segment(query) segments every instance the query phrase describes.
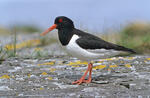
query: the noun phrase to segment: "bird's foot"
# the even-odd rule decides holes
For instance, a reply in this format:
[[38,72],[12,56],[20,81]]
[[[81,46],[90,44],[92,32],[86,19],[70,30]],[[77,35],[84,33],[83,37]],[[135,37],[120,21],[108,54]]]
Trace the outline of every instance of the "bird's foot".
[[87,81],[84,79],[79,79],[79,80],[72,82],[72,84],[76,84],[80,85],[81,83],[85,83]]
[[92,79],[90,77],[88,80],[84,80],[84,83],[91,83]]
[[[88,63],[88,68],[84,74],[79,80],[72,82],[72,84],[76,84],[80,85],[82,83],[91,83],[92,77],[91,79],[92,67],[92,63],[90,63],[89,65]],[[85,78],[88,72],[89,72],[89,76],[88,80],[85,80]]]
[[82,83],[91,83],[91,80],[93,79],[89,78],[90,79],[86,80],[83,78],[80,79],[76,81],[72,82],[72,84],[76,84],[80,85]]

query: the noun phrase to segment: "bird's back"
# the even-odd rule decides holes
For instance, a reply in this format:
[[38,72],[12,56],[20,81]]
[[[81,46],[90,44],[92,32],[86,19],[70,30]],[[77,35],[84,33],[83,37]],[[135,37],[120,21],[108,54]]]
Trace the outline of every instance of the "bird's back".
[[134,53],[136,52],[131,49],[118,45],[105,41],[102,39],[96,36],[82,31],[77,29],[74,29],[74,34],[78,35],[80,38],[76,41],[79,46],[85,49],[105,49],[110,50],[114,49],[112,50],[123,51],[133,53]]

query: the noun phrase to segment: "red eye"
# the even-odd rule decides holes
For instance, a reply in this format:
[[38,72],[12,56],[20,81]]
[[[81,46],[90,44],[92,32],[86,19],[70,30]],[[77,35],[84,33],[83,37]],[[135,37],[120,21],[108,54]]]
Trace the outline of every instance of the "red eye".
[[60,24],[63,20],[61,19],[59,19]]

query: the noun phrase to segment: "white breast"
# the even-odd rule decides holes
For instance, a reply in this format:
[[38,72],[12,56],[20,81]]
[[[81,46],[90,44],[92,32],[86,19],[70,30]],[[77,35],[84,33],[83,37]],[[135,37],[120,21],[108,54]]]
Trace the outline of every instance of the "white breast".
[[[96,49],[96,51],[101,51],[99,52],[95,52],[95,50],[89,50],[91,51],[81,48],[76,42],[76,40],[80,37],[77,35],[73,35],[73,36],[70,41],[68,45],[66,46],[64,46],[69,54],[80,59],[81,60],[86,60],[87,61],[88,60],[104,58],[111,56],[113,55],[111,53],[110,55],[110,50],[108,53],[108,50],[102,49]],[[116,52],[114,52],[115,54],[114,55],[116,55]]]

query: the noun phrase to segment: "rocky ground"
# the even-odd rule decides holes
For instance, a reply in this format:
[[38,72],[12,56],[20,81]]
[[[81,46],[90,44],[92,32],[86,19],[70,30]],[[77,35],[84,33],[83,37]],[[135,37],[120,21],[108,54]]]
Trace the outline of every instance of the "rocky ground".
[[[66,56],[66,54],[57,43],[53,44],[49,44],[46,46],[39,47],[40,41],[36,38],[39,38],[39,34],[28,35],[17,35],[17,57],[9,57],[0,62],[0,97],[5,98],[16,98],[14,97],[21,98],[29,98],[27,97],[35,98],[39,97],[40,98],[73,98],[116,98],[150,98],[150,55],[138,55],[122,57],[116,57],[96,60],[91,62],[94,63],[92,76],[93,78],[92,83],[86,84],[86,83],[79,85],[72,85],[71,82],[75,81],[81,77],[87,68],[87,62],[83,62],[78,60],[78,59]],[[9,49],[13,48],[8,44],[12,43],[12,36],[8,37],[0,36],[0,46],[5,47],[7,44]],[[47,38],[53,38],[53,35]],[[8,53],[13,51],[9,50]],[[56,54],[58,56],[52,56]]]
[[105,59],[98,60],[94,61],[93,74],[93,78],[92,83],[88,84],[76,85],[72,85],[71,82],[80,78],[85,71],[87,67],[87,62],[81,62],[75,58],[71,58],[64,56],[60,57],[51,57],[48,59],[28,59],[14,58],[10,58],[2,62],[0,66],[0,96],[3,97],[34,97],[44,97],[51,98],[55,97],[60,98],[69,98],[73,97],[84,98],[94,98],[92,97],[101,98],[150,98],[150,56],[145,56],[123,57],[116,57]]

